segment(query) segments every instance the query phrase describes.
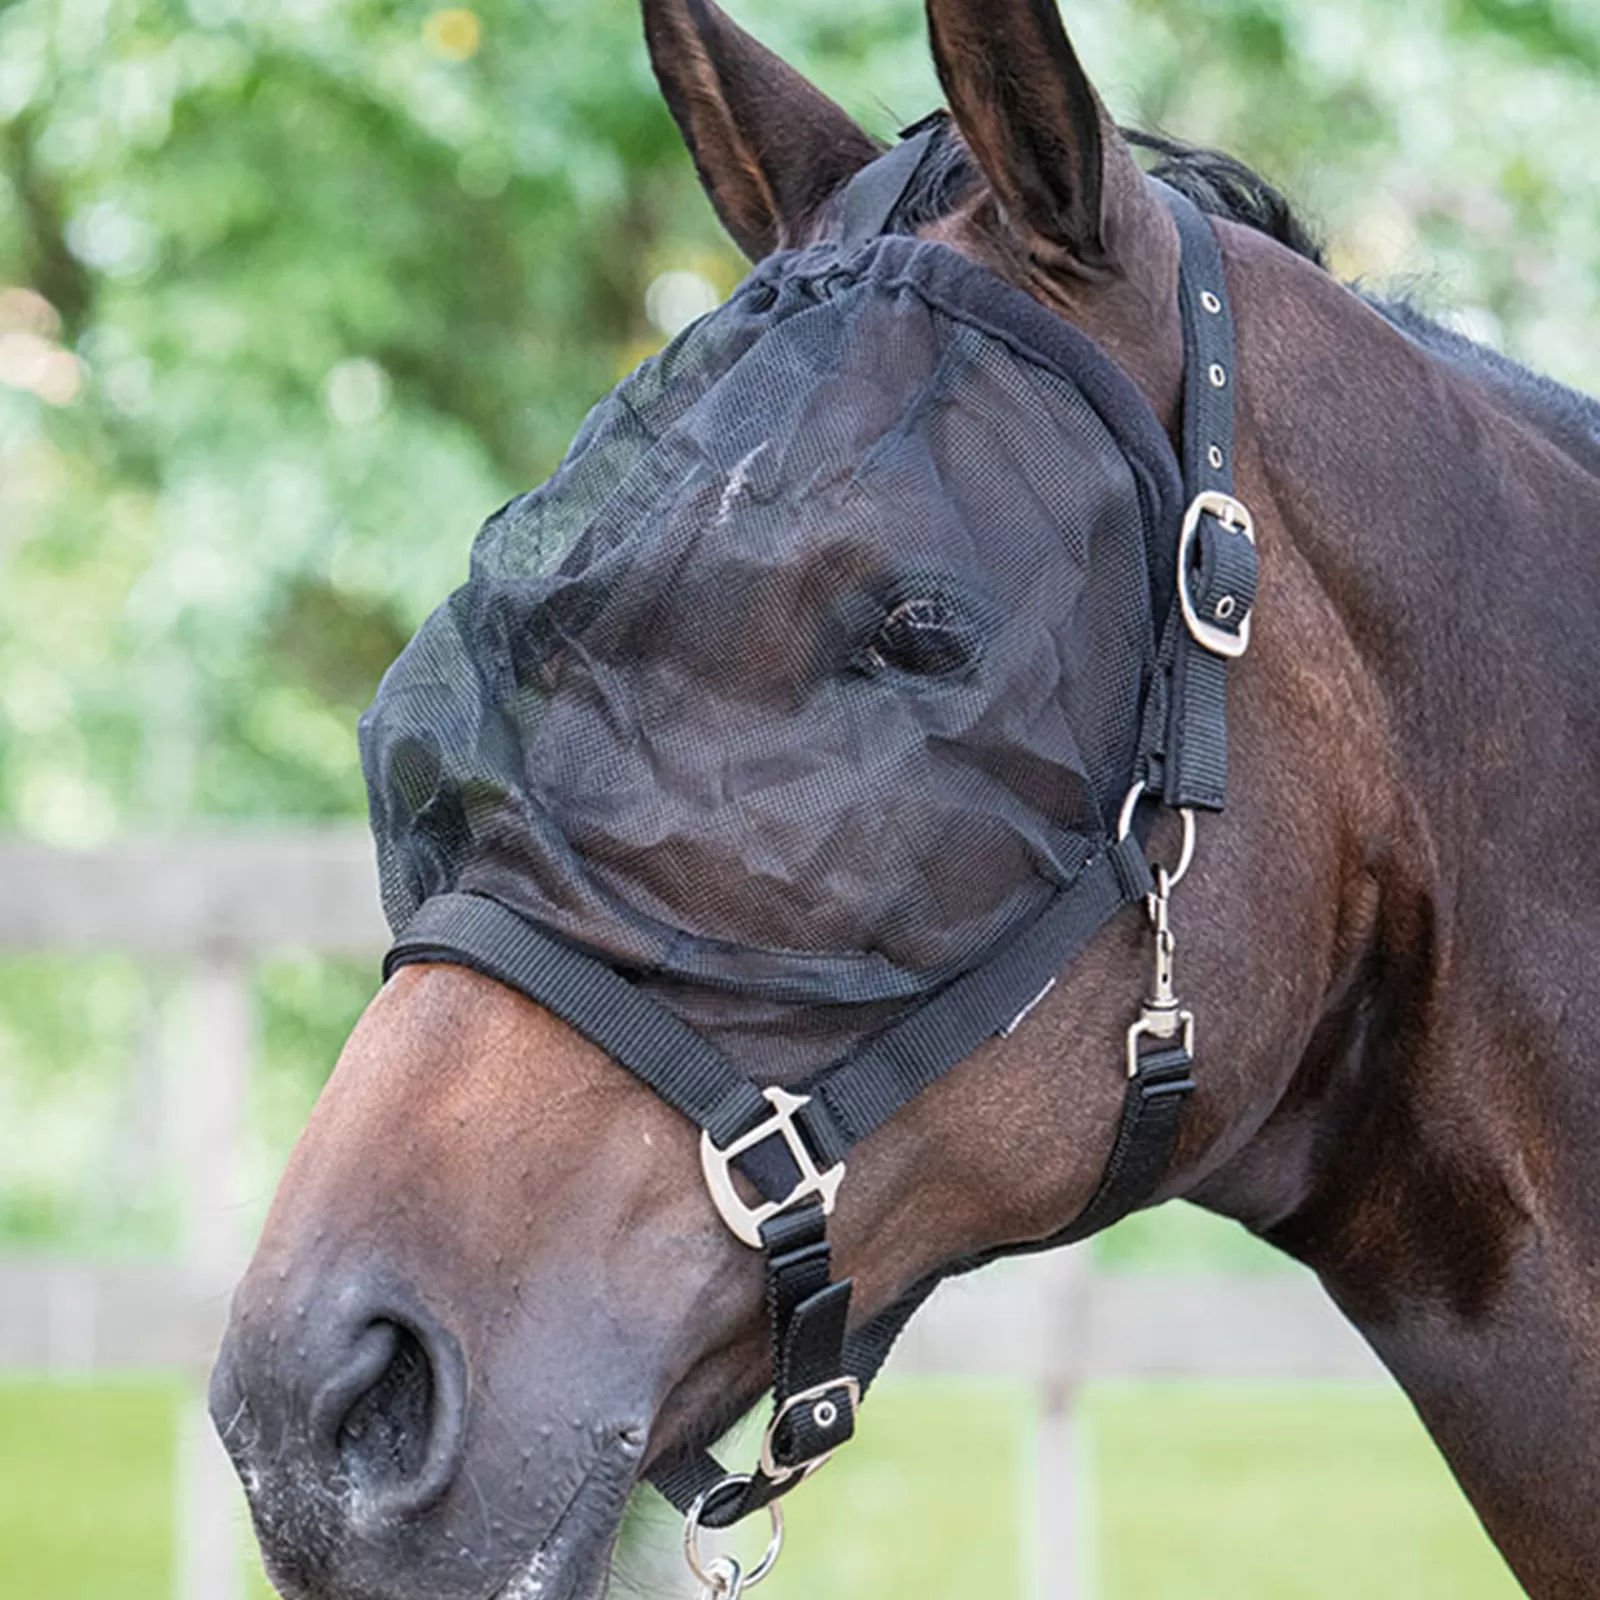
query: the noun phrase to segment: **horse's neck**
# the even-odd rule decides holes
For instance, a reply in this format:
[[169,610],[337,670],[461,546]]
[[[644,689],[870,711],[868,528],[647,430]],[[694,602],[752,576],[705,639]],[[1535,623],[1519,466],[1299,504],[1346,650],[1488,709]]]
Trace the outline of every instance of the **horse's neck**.
[[1558,439],[1536,414],[1536,384],[1521,394],[1421,345],[1330,280],[1299,263],[1274,263],[1278,306],[1241,314],[1241,371],[1266,380],[1245,395],[1258,462],[1290,541],[1327,594],[1387,711],[1398,767],[1436,833],[1445,864],[1481,877],[1484,844],[1517,861],[1525,893],[1539,877],[1568,895],[1572,866],[1543,850],[1554,808],[1576,829],[1587,820],[1580,797],[1600,794],[1600,721],[1592,710],[1600,690],[1600,477],[1578,458],[1577,421]]
[[[1327,658],[1348,664],[1355,690],[1331,679],[1310,728],[1278,731],[1334,753],[1326,770],[1294,773],[1289,815],[1308,816],[1321,797],[1387,819],[1338,843],[1354,884],[1379,890],[1369,946],[1323,1018],[1280,1107],[1204,1199],[1257,1223],[1316,1269],[1407,1388],[1529,1592],[1547,1600],[1593,1596],[1600,1538],[1586,1490],[1600,1472],[1600,1370],[1593,1361],[1600,1194],[1592,1169],[1600,1138],[1600,1081],[1592,1041],[1600,1032],[1600,901],[1591,885],[1600,839],[1600,480],[1508,390],[1419,345],[1327,278],[1262,246],[1233,250],[1245,427],[1241,487],[1268,519],[1258,637],[1263,672]],[[1306,640],[1271,622],[1276,585],[1284,615],[1325,619],[1326,635]],[[1276,749],[1267,733],[1240,727],[1242,749]]]
[[1533,372],[1425,316],[1406,303],[1371,299],[1367,302],[1392,325],[1445,366],[1478,384],[1507,416],[1527,426],[1565,452],[1589,473],[1600,478],[1600,401]]
[[[1259,627],[1260,670],[1289,674],[1318,659],[1343,663],[1327,684],[1320,728],[1295,731],[1328,769],[1299,772],[1301,789],[1367,810],[1339,821],[1360,859],[1342,893],[1380,893],[1367,959],[1317,1033],[1323,1063],[1305,1062],[1296,1086],[1318,1147],[1302,1149],[1308,1188],[1282,1198],[1279,1213],[1352,1188],[1342,1153],[1392,1146],[1397,1164],[1419,1156],[1440,1130],[1520,1095],[1516,1126],[1492,1129],[1509,1161],[1543,1141],[1551,1146],[1545,1169],[1600,1241],[1600,1188],[1566,1164],[1572,1152],[1600,1147],[1600,1084],[1589,1040],[1600,1033],[1600,902],[1587,883],[1600,841],[1600,480],[1470,374],[1426,351],[1325,275],[1273,248],[1232,241],[1242,380],[1241,489],[1266,521]],[[1273,625],[1275,585],[1286,617],[1316,618],[1328,636],[1312,640]],[[1241,730],[1241,745],[1273,749],[1273,730]],[[1487,1190],[1508,1193],[1517,1176],[1496,1171]]]

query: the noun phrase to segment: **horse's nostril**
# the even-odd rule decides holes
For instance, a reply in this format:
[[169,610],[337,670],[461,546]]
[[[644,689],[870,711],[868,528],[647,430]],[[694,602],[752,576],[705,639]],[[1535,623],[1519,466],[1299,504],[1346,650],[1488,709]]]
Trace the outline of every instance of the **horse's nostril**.
[[432,1423],[435,1392],[433,1369],[421,1342],[411,1329],[392,1323],[375,1324],[369,1334],[378,1336],[389,1355],[376,1380],[355,1398],[336,1429],[336,1444],[342,1463],[354,1484],[370,1492],[414,1479],[425,1467]]
[[346,1349],[343,1359],[317,1390],[310,1406],[310,1433],[324,1459],[333,1458],[340,1474],[357,1492],[360,1503],[379,1515],[415,1514],[447,1492],[458,1468],[466,1429],[466,1366],[457,1341],[425,1318],[370,1316]]

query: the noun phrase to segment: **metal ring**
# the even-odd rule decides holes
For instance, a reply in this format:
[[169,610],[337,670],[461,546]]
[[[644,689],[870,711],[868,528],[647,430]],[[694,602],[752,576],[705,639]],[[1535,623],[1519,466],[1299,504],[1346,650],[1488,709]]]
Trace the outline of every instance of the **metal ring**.
[[[710,1569],[716,1565],[715,1558],[708,1564],[703,1560],[699,1545],[700,1519],[709,1500],[730,1488],[745,1489],[753,1480],[749,1474],[730,1474],[697,1497],[687,1512],[684,1533],[684,1554],[689,1568],[702,1585],[716,1593],[719,1580]],[[767,1505],[772,1531],[765,1553],[754,1568],[742,1576],[741,1589],[752,1589],[771,1572],[781,1552],[784,1539],[784,1524],[781,1506],[775,1500]]]
[[[1191,807],[1178,808],[1183,826],[1183,833],[1178,864],[1167,876],[1168,892],[1180,883],[1190,869],[1195,855],[1197,832],[1195,814]],[[1146,784],[1142,780],[1135,783],[1123,801],[1118,824],[1118,842],[1129,837],[1137,805],[1146,792]]]
[[1126,796],[1121,807],[1118,824],[1118,842],[1126,839],[1131,831],[1132,822],[1138,802],[1145,795],[1147,784],[1141,779],[1135,783]]

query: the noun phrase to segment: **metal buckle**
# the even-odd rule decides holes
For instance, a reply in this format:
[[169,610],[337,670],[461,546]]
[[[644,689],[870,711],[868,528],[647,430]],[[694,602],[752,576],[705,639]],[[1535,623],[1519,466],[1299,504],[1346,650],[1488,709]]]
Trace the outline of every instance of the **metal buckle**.
[[[825,1215],[831,1215],[847,1165],[842,1161],[825,1171],[819,1169],[794,1122],[795,1114],[810,1102],[810,1096],[795,1095],[775,1085],[761,1091],[774,1109],[772,1116],[721,1150],[706,1131],[701,1134],[700,1155],[705,1182],[718,1211],[735,1236],[751,1248],[761,1249],[760,1224],[801,1200],[817,1196]],[[751,1207],[745,1203],[734,1186],[731,1164],[736,1157],[775,1135],[782,1137],[801,1177],[786,1197]]]
[[818,1415],[825,1407],[833,1407],[832,1394],[842,1389],[847,1393],[853,1415],[860,1409],[861,1383],[854,1377],[842,1376],[793,1395],[776,1411],[764,1434],[759,1455],[761,1471],[772,1482],[782,1484],[798,1474],[808,1477],[828,1462],[842,1445],[836,1446],[804,1463],[791,1467],[778,1463],[773,1454],[776,1432],[791,1412],[809,1404],[814,1407],[813,1420],[821,1430],[831,1427],[833,1420],[824,1420]]
[[1208,490],[1198,494],[1187,510],[1181,530],[1177,560],[1177,590],[1184,620],[1192,637],[1210,652],[1229,659],[1241,658],[1248,650],[1251,632],[1251,614],[1247,612],[1236,633],[1229,632],[1200,616],[1190,590],[1190,555],[1202,516],[1210,514],[1231,531],[1242,533],[1253,547],[1257,543],[1253,515],[1242,502],[1218,491]]
[[1166,1042],[1177,1036],[1181,1028],[1184,1052],[1192,1058],[1195,1052],[1195,1020],[1192,1012],[1186,1009],[1160,1009],[1147,1005],[1136,1022],[1129,1027],[1127,1034],[1128,1078],[1138,1078],[1141,1064],[1139,1045],[1141,1038],[1148,1037]]

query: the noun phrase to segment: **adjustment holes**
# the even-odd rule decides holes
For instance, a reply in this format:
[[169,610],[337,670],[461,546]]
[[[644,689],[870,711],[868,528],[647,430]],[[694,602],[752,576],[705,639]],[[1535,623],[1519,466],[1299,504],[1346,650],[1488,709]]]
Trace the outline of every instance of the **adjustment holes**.
[[1210,291],[1203,291],[1200,297],[1203,308],[1210,315],[1220,315],[1223,309],[1222,301],[1216,294]]
[[1214,615],[1217,621],[1226,623],[1233,618],[1238,608],[1236,598],[1231,595],[1224,595],[1216,604],[1214,608]]
[[1228,381],[1228,372],[1220,363],[1213,363],[1209,369],[1209,381],[1214,388],[1221,389],[1226,388]]
[[831,1430],[838,1420],[838,1409],[834,1402],[822,1399],[813,1409],[811,1418],[818,1429],[824,1431]]
[[1220,471],[1224,467],[1225,459],[1223,450],[1218,445],[1212,445],[1208,451],[1207,457],[1209,464],[1213,470]]

